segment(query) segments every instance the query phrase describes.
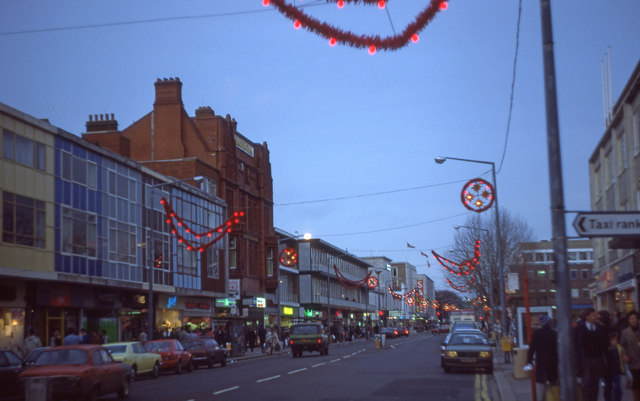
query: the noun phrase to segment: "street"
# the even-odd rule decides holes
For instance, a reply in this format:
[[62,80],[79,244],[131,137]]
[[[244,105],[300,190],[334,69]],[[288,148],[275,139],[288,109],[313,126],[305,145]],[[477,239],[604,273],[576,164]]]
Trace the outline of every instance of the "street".
[[359,341],[331,346],[329,355],[321,356],[317,353],[305,353],[302,358],[293,358],[286,352],[279,355],[244,360],[211,369],[202,368],[180,376],[167,373],[156,379],[141,378],[132,385],[129,400],[179,401],[230,400],[417,400],[457,400],[500,401],[493,376],[478,372],[466,372],[456,371],[451,374],[444,374],[439,362],[439,343],[445,337],[414,333],[411,337],[388,340],[386,349],[376,349],[373,341]]

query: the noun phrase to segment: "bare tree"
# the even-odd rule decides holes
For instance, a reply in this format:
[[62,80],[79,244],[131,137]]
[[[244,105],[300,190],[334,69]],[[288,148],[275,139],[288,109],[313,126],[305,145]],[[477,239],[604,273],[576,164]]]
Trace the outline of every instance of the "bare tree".
[[[450,273],[448,277],[454,285],[470,289],[468,294],[462,293],[463,297],[476,297],[481,296],[491,300],[490,291],[493,290],[494,304],[499,301],[499,275],[498,268],[499,264],[497,258],[495,217],[492,213],[471,215],[463,226],[459,226],[455,234],[455,248],[449,251],[447,255],[448,259],[458,263],[471,259],[474,255],[474,247],[477,240],[481,240],[479,263],[472,274],[459,276]],[[532,229],[528,226],[526,222],[513,215],[503,208],[500,212],[500,225],[501,231],[503,263],[504,270],[502,274],[507,274],[507,267],[518,260],[520,243],[532,241],[533,235]]]

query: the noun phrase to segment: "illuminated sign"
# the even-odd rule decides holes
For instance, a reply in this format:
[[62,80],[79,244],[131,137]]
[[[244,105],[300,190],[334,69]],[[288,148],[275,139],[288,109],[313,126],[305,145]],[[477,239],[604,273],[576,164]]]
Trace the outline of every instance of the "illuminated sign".
[[287,306],[283,307],[283,314],[286,315],[293,315],[293,308],[291,307],[285,307]]
[[170,309],[176,306],[177,300],[177,296],[172,296],[174,297],[169,297],[167,303],[167,308]]
[[258,308],[265,308],[266,306],[266,299],[261,297],[256,297],[255,299],[255,303]]
[[229,298],[221,298],[215,300],[215,305],[219,307],[229,307],[231,304]]
[[304,312],[304,316],[307,317],[314,317],[314,316],[316,312],[313,310],[309,309],[305,309]]

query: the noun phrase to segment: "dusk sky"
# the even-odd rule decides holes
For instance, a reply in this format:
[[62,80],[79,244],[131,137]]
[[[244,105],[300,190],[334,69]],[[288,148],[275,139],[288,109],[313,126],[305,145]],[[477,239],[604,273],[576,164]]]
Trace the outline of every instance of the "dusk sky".
[[[431,268],[419,251],[447,253],[453,243],[455,225],[462,225],[471,213],[459,201],[464,182],[478,176],[491,180],[487,165],[451,161],[435,165],[434,156],[447,156],[496,162],[500,206],[530,225],[536,240],[551,239],[551,228],[539,1],[523,0],[510,132],[506,135],[516,42],[518,1],[453,0],[420,33],[420,40],[396,51],[378,51],[375,55],[349,46],[329,46],[327,40],[303,29],[295,30],[291,21],[259,0],[121,1],[0,1],[0,52],[3,62],[0,78],[0,101],[80,136],[90,114],[114,113],[122,130],[152,110],[155,79],[178,76],[183,83],[183,103],[191,117],[199,106],[211,106],[216,114],[237,119],[239,132],[254,142],[269,144],[274,186],[274,225],[289,232],[310,233],[359,256],[387,256],[395,261],[409,261],[435,280],[438,289],[447,289],[442,270],[431,257]],[[552,0],[565,204],[567,210],[590,210],[588,160],[604,131],[601,61],[610,46],[614,103],[640,58],[640,0]],[[323,1],[295,1],[315,18],[359,34],[392,35],[403,30],[427,4],[428,0],[389,0],[386,9],[349,3],[343,10]],[[576,235],[570,226],[575,215],[567,213],[568,235]]]

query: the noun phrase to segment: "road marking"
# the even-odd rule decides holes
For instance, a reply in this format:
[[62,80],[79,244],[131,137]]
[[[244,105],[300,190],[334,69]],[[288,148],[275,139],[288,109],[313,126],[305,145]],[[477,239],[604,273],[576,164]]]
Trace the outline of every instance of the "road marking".
[[293,371],[288,372],[289,375],[297,373],[303,371],[307,370],[307,368],[300,368],[302,369],[298,369]]
[[278,375],[274,376],[262,379],[257,380],[256,383],[260,383],[271,380],[282,377],[280,376],[282,375]]
[[475,374],[475,392],[474,396],[476,401],[490,401],[487,390],[488,390],[487,382],[485,374]]
[[342,357],[342,359],[346,359],[351,357],[351,355],[346,355]]
[[481,391],[482,399],[484,401],[490,401],[487,391],[488,389],[486,377],[488,376],[486,374],[482,374],[482,393]]
[[331,360],[330,363],[332,363],[340,361],[339,357],[338,359]]
[[239,386],[235,386],[233,387],[232,387],[218,391],[213,393],[213,395],[216,395],[221,394],[226,392],[235,390],[239,388]]
[[480,377],[477,373],[475,376],[474,391],[474,395],[475,401],[481,401],[481,396],[479,388],[481,384],[480,383]]
[[312,368],[318,367],[326,364],[326,362],[321,362],[323,363],[318,363],[314,365],[312,365]]
[[353,356],[357,355],[360,351],[356,352],[355,352],[350,355]]

